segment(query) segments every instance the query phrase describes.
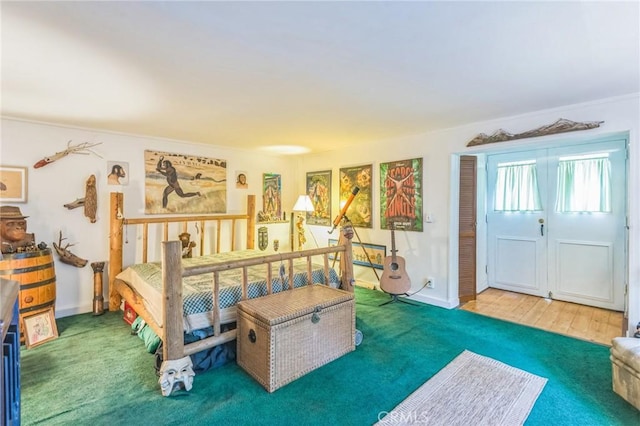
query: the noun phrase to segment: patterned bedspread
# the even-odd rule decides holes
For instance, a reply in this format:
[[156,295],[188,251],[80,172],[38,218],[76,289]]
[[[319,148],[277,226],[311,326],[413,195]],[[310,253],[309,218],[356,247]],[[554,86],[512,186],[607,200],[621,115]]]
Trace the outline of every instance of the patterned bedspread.
[[[184,330],[188,332],[213,325],[213,274],[204,274],[184,278],[183,286]],[[162,274],[160,262],[132,265],[116,276],[127,283],[141,295],[147,308],[154,317],[158,324],[162,326]],[[224,324],[235,320],[235,306],[241,299],[242,268],[219,273],[221,320]],[[253,250],[238,251],[204,256],[182,260],[185,267],[263,256],[264,252]],[[266,280],[267,264],[253,266],[248,268],[248,297],[253,298],[267,295],[267,285]],[[274,293],[289,288],[288,260],[280,264],[272,264],[272,287]],[[293,286],[298,287],[308,284],[307,266],[306,259],[295,259]],[[312,270],[312,282],[326,284],[323,266],[314,264]],[[330,269],[329,285],[338,287],[339,277],[335,270]]]

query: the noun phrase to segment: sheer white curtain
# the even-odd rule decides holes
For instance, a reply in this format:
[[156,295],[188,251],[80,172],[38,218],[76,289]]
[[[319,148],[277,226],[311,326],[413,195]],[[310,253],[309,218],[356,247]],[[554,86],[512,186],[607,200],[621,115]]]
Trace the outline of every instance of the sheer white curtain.
[[610,159],[600,153],[600,157],[560,158],[558,165],[557,195],[556,202],[556,211],[561,212],[611,212]]
[[542,204],[540,198],[538,187],[537,172],[535,160],[527,161],[505,163],[499,163],[497,166],[497,175],[495,195],[494,210],[499,211],[537,211],[542,210]]

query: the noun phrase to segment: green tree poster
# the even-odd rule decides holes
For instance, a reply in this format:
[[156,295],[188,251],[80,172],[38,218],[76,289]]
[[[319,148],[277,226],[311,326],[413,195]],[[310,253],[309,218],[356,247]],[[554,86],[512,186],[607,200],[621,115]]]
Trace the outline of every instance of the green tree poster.
[[314,206],[314,212],[307,212],[307,224],[312,225],[320,225],[331,226],[332,221],[331,214],[331,179],[332,173],[330,169],[325,171],[308,172],[306,178],[307,192]]

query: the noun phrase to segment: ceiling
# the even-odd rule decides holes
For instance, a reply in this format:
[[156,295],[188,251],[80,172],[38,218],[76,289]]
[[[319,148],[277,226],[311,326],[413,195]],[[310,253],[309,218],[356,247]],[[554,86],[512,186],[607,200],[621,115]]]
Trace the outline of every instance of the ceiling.
[[1,115],[7,117],[238,148],[318,152],[351,145],[406,136],[474,122],[621,95],[640,92],[640,13],[638,1],[440,2],[352,1],[164,2],[1,2]]

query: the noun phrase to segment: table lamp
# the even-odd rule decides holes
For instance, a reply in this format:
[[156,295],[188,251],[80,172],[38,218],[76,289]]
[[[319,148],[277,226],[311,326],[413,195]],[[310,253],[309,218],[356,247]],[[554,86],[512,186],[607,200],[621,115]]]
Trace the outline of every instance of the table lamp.
[[304,224],[305,216],[306,212],[311,212],[315,211],[312,201],[308,195],[300,195],[292,209],[291,228],[291,250],[294,251],[294,235],[297,235],[297,250],[302,250],[306,241],[305,235]]

